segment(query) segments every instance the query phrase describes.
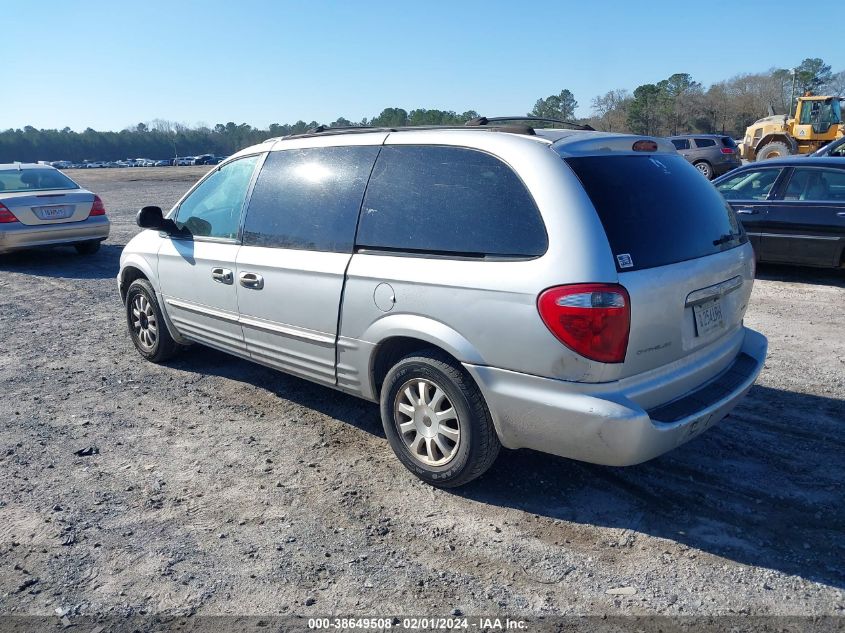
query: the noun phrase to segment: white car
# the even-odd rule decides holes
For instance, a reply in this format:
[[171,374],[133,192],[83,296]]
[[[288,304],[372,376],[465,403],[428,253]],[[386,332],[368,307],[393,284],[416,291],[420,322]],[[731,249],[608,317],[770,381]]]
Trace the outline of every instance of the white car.
[[29,247],[55,245],[72,244],[80,254],[93,254],[99,250],[101,242],[109,236],[110,225],[102,200],[95,194],[82,188],[63,173],[50,166],[16,163],[12,164],[0,164],[0,254]]

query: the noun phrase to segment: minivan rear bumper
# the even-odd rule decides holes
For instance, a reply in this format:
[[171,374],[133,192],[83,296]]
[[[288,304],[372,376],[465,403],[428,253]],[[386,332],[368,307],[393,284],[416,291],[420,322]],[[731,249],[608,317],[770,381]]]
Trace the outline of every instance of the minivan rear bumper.
[[[590,392],[584,394],[583,385],[477,365],[464,365],[479,385],[486,399],[502,444],[509,448],[527,448],[588,462],[614,466],[623,466],[637,464],[661,455],[700,434],[725,417],[753,385],[763,365],[767,349],[767,339],[759,333],[743,327],[740,332],[741,340],[738,351],[716,375],[679,397],[646,409],[632,399],[643,400],[641,386],[625,386],[622,381],[589,386]],[[665,382],[678,377],[671,373],[663,376]],[[652,379],[649,384],[656,389],[666,388],[666,384],[654,385]]]

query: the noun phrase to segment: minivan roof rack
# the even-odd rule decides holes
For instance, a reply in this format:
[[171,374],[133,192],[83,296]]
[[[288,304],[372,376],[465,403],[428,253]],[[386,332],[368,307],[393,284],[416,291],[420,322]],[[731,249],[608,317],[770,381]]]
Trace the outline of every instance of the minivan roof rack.
[[[496,124],[492,125],[477,123],[471,124],[471,121],[463,125],[435,125],[380,127],[362,126],[342,126],[332,127],[324,125],[320,125],[310,129],[303,133],[291,134],[279,138],[282,139],[304,138],[316,136],[355,133],[384,132],[399,132],[419,130],[466,130],[495,131],[534,136],[535,132],[533,127],[527,125],[509,124]],[[509,118],[501,118],[502,122],[517,120]],[[485,119],[485,121],[498,121],[491,119]],[[593,128],[580,128],[584,130]]]
[[489,117],[481,116],[468,120],[465,125],[470,127],[481,126],[487,126],[492,123],[498,123],[516,121],[524,121],[544,123],[554,123],[568,126],[573,129],[587,131],[595,131],[593,127],[585,124],[580,124],[569,121],[559,119],[533,116],[528,115],[526,116],[502,117]]

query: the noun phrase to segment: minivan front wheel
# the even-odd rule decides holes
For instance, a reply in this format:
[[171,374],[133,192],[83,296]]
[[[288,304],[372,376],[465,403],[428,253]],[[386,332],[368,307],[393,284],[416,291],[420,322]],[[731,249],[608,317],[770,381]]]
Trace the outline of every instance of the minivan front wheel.
[[442,487],[458,487],[482,475],[496,459],[500,446],[488,409],[482,395],[470,376],[452,359],[438,350],[431,349],[402,358],[388,373],[381,390],[381,415],[386,436],[397,456],[406,468],[427,483]]
[[179,347],[170,334],[157,301],[154,289],[146,279],[137,279],[131,283],[127,291],[125,304],[128,328],[135,347],[142,356],[151,362],[160,363],[170,358],[178,351]]

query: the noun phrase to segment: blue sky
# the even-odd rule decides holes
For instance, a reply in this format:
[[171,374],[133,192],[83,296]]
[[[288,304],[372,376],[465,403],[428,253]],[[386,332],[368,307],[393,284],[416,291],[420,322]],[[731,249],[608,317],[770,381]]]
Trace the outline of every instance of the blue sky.
[[[537,99],[569,88],[579,101],[578,115],[588,115],[591,98],[608,90],[658,81],[676,72],[687,72],[706,85],[739,73],[798,65],[804,57],[822,57],[837,71],[845,68],[845,47],[841,35],[841,21],[832,16],[792,18],[802,5],[796,2],[711,0],[705,4],[679,1],[503,2],[450,1],[290,2],[279,0],[138,0],[134,1],[11,0],[3,7],[3,97],[0,101],[0,130],[12,127],[117,129],[158,118],[188,123],[245,122],[258,127],[299,120],[329,122],[341,115],[353,120],[377,115],[384,107],[476,110],[489,116],[524,114]],[[786,30],[768,45],[751,26],[772,21],[803,29],[796,38]]]

